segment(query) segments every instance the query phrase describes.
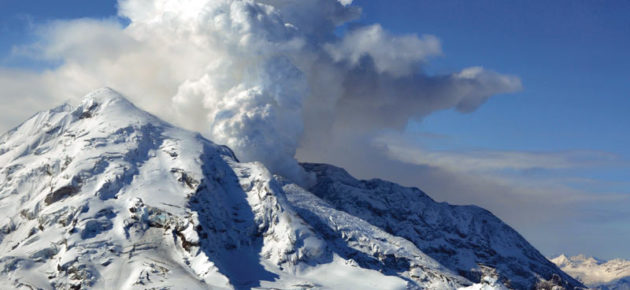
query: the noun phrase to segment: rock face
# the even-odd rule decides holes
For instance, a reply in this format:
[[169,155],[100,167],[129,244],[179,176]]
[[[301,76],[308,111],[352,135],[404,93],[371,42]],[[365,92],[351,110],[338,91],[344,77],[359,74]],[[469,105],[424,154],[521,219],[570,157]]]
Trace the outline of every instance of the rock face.
[[480,281],[485,275],[495,275],[502,284],[512,287],[522,289],[536,285],[540,279],[562,281],[561,285],[568,288],[580,287],[580,283],[564,273],[542,255],[519,234],[488,211],[475,206],[457,206],[436,202],[423,192],[416,188],[409,188],[381,180],[358,180],[349,175],[345,170],[327,164],[302,164],[306,170],[317,174],[317,184],[309,189],[313,194],[327,202],[336,209],[357,217],[389,233],[403,238],[411,242],[423,252],[450,270],[472,281]]
[[611,290],[630,290],[630,261],[621,259],[614,259],[607,261],[581,255],[570,257],[563,255],[557,257],[550,260],[567,273],[568,273],[589,287],[594,289]]
[[416,289],[420,288],[443,289],[466,287],[510,287],[522,289],[554,284],[572,288],[582,286],[545,259],[517,233],[488,212],[476,207],[457,207],[433,201],[421,191],[378,180],[358,181],[340,169],[329,165],[303,164],[306,169],[318,175],[315,187],[305,189],[269,172],[260,163],[240,163],[228,147],[217,145],[195,133],[174,127],[141,110],[110,89],[100,89],[88,95],[78,107],[66,105],[38,114],[0,138],[0,282],[10,288],[55,289],[162,289],[253,288]]

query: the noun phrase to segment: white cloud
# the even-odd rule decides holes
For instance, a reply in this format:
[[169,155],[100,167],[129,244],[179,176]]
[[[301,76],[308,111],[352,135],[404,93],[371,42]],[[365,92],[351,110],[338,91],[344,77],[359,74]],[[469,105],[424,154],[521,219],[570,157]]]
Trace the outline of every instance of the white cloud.
[[324,49],[328,52],[335,62],[348,62],[349,65],[354,67],[359,65],[362,58],[367,57],[371,58],[378,73],[388,73],[398,76],[409,75],[418,69],[417,67],[421,61],[426,61],[428,57],[442,54],[440,42],[435,36],[429,35],[425,35],[419,38],[415,35],[397,36],[392,35],[386,32],[379,24],[358,28],[350,32],[338,43],[329,43],[324,45]]
[[375,145],[381,147],[392,158],[403,162],[421,165],[430,165],[453,171],[465,172],[488,173],[515,170],[521,171],[543,169],[550,170],[583,168],[599,166],[608,166],[620,163],[620,157],[612,153],[597,151],[578,150],[553,152],[483,150],[445,151],[423,149],[421,145],[392,134],[382,135],[375,139]]
[[[422,140],[410,135],[388,132],[375,138],[370,155],[375,157],[370,162],[381,160],[392,163],[388,168],[399,168],[392,172],[387,170],[367,172],[367,174],[374,174],[388,177],[408,185],[419,186],[435,198],[455,203],[466,203],[480,205],[487,208],[537,241],[550,247],[549,230],[563,224],[568,225],[577,220],[593,220],[595,212],[615,208],[617,204],[627,204],[630,200],[628,194],[623,192],[612,192],[605,188],[616,188],[614,182],[585,178],[580,175],[580,170],[592,170],[618,168],[622,171],[630,165],[619,156],[608,152],[581,150],[548,152],[488,150],[433,150],[421,145]],[[609,215],[619,218],[630,213],[626,208]],[[543,175],[529,174],[533,171],[545,171]]]
[[172,122],[203,133],[214,141],[232,147],[243,160],[260,160],[274,171],[302,182],[308,180],[294,158],[298,149],[317,160],[329,153],[331,144],[366,138],[383,129],[400,129],[410,118],[421,118],[437,110],[453,108],[463,111],[472,111],[491,96],[520,89],[520,80],[476,67],[446,75],[428,76],[421,71],[421,63],[441,52],[439,40],[435,36],[395,35],[378,25],[358,28],[339,38],[334,29],[360,16],[360,8],[350,5],[352,1],[316,0],[289,1],[283,0],[238,1],[234,0],[120,0],[118,13],[129,20],[129,26],[123,26],[115,19],[83,19],[53,22],[39,29],[39,41],[21,51],[35,58],[61,63],[58,67],[43,72],[2,69],[0,99],[20,111],[3,116],[4,131],[36,110],[51,107],[68,98],[76,100],[89,91],[102,86],[112,87],[126,95],[140,106]]

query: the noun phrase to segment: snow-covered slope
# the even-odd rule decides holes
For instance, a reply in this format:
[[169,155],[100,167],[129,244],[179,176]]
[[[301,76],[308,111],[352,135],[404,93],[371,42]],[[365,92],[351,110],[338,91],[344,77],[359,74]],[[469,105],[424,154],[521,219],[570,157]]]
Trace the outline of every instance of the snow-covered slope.
[[540,279],[561,281],[564,286],[572,288],[581,284],[564,273],[542,255],[515,231],[488,211],[475,206],[455,206],[444,203],[437,203],[424,193],[416,188],[406,188],[393,183],[376,179],[367,181],[355,179],[343,169],[324,164],[302,164],[306,170],[317,174],[317,184],[312,187],[310,191],[339,210],[364,220],[377,227],[411,242],[423,252],[451,270],[473,281],[480,281],[486,275],[496,276],[503,284],[517,288],[527,288],[537,284]]
[[630,261],[621,259],[615,259],[607,261],[581,255],[570,257],[563,255],[557,257],[550,260],[564,271],[582,282],[587,286],[598,289],[630,289]]
[[[305,165],[306,169],[317,172],[319,179],[317,186],[307,190],[271,174],[260,163],[240,163],[229,148],[217,145],[194,133],[174,127],[139,109],[111,89],[100,89],[88,95],[80,106],[64,105],[49,111],[39,113],[15,129],[0,137],[0,282],[8,288],[76,289],[83,288],[109,289],[184,288],[190,289],[225,288],[253,288],[406,289],[422,288],[443,289],[463,287],[498,287],[509,280],[515,288],[530,288],[544,280],[572,287],[578,284],[545,260],[515,232],[485,211],[472,207],[462,208],[436,203],[419,191],[379,181],[357,181],[339,169],[325,165]],[[343,191],[335,183],[350,186]]]

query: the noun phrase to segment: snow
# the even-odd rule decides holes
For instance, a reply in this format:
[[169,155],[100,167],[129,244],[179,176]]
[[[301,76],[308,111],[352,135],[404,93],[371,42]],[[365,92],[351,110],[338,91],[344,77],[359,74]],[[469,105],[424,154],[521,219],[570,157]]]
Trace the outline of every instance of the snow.
[[358,180],[349,175],[345,170],[327,164],[302,164],[306,171],[317,174],[317,184],[307,190],[328,203],[333,208],[375,226],[410,242],[426,255],[453,272],[465,277],[473,282],[479,283],[491,272],[501,282],[517,288],[528,288],[542,280],[551,280],[557,274],[565,287],[580,286],[579,282],[559,270],[514,230],[486,210],[475,206],[456,206],[436,202],[423,192],[416,188],[409,188],[378,179],[368,180]]
[[507,290],[508,288],[506,287],[498,281],[496,277],[488,276],[483,276],[480,283],[476,283],[470,286],[466,287],[460,288],[460,290]]
[[[139,109],[111,89],[100,89],[88,95],[80,106],[65,105],[37,114],[15,129],[0,137],[0,256],[0,281],[11,288],[28,287],[41,289],[74,288],[112,289],[181,288],[198,289],[269,288],[376,289],[451,289],[469,287],[501,289],[504,283],[530,287],[555,275],[563,278],[556,282],[569,286],[579,285],[544,259],[517,233],[488,212],[476,207],[457,207],[435,202],[422,192],[379,180],[359,181],[337,168],[327,165],[303,165],[306,170],[318,175],[317,185],[306,189],[270,172],[259,162],[239,162],[229,148],[215,144],[196,133],[177,128]],[[538,266],[513,268],[521,264]]]
[[607,261],[581,255],[569,257],[564,254],[550,260],[564,271],[582,282],[589,287],[600,289],[630,289],[630,261],[621,259],[614,259]]

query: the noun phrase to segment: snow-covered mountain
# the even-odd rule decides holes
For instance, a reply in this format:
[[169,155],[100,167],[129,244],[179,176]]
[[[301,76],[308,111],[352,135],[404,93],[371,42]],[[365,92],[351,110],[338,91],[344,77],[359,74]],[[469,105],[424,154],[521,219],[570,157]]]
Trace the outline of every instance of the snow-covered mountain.
[[174,127],[141,110],[110,89],[100,89],[88,95],[78,107],[66,105],[38,114],[0,138],[0,280],[4,287],[40,289],[162,289],[253,288],[405,289],[500,288],[548,288],[554,285],[573,288],[583,286],[547,260],[511,228],[483,209],[437,203],[421,191],[378,180],[362,181],[354,179],[342,169],[323,164],[302,164],[305,169],[317,175],[317,183],[311,188],[302,188],[281,177],[272,175],[261,163],[240,163],[228,147],[214,144],[198,134]]
[[607,261],[581,255],[569,257],[562,255],[550,260],[564,271],[582,282],[589,287],[600,289],[609,289],[630,290],[630,261],[621,259],[615,259]]
[[328,165],[318,164],[303,164],[308,171],[317,173],[317,183],[310,191],[336,208],[360,218],[388,232],[406,239],[418,246],[422,251],[453,271],[475,282],[488,273],[495,273],[501,282],[516,288],[526,288],[536,283],[541,276],[548,279],[556,273],[564,281],[573,281],[571,277],[561,272],[519,234],[488,211],[475,206],[457,206],[436,202],[423,192],[416,188],[408,188],[379,179],[364,181],[354,179],[345,170]]

